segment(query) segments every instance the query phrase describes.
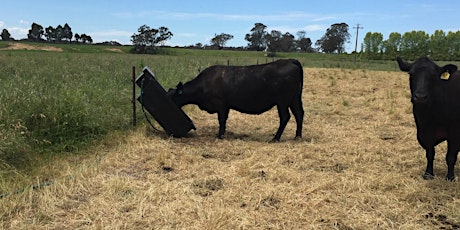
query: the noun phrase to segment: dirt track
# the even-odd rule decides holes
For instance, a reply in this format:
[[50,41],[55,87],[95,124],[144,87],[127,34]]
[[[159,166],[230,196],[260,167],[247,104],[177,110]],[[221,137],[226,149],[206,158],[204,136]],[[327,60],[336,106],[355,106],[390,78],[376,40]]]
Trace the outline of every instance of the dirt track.
[[63,51],[62,48],[51,46],[32,45],[25,44],[21,43],[13,42],[15,43],[9,43],[9,46],[5,48],[2,49],[5,50],[41,50],[48,51],[61,52]]

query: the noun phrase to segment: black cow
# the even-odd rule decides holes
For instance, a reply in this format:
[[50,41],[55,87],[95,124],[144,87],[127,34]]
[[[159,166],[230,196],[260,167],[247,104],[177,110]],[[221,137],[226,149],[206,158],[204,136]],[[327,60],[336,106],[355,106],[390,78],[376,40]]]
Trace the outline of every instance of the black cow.
[[426,170],[423,176],[424,179],[431,179],[434,177],[433,168],[433,164],[435,153],[435,146],[446,140],[448,144],[447,148],[446,161],[448,169],[446,179],[451,182],[455,179],[454,172],[454,167],[460,147],[460,74],[457,70],[457,66],[451,64],[441,67],[436,64],[424,56],[413,63],[407,62],[398,57],[397,61],[401,70],[409,73],[410,79],[411,100],[413,105],[413,113],[417,130],[417,139],[419,143],[426,151],[427,165]]
[[243,113],[254,114],[260,114],[267,111],[276,105],[280,119],[279,127],[272,141],[279,141],[282,134],[290,118],[289,107],[297,122],[296,139],[301,137],[304,112],[301,97],[303,85],[303,70],[301,64],[296,60],[290,59],[288,60],[280,60],[266,64],[247,66],[226,66],[218,65],[209,67],[204,70],[195,78],[185,84],[179,83],[175,89],[169,89],[168,94],[176,104],[180,107],[187,104],[194,104],[198,105],[200,109],[211,113],[218,113],[219,129],[217,137],[222,139],[226,128],[226,122],[230,108]]

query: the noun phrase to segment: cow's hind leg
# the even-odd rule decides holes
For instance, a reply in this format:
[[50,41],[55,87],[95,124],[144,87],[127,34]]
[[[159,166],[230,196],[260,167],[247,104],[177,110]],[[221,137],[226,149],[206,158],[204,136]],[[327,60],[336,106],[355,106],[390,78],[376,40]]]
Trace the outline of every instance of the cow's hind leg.
[[217,138],[222,139],[224,138],[224,134],[226,129],[226,122],[228,118],[229,110],[230,109],[222,109],[222,110],[218,112],[218,113],[219,131],[217,135]]
[[458,152],[460,148],[460,144],[458,143],[453,143],[449,142],[448,145],[448,150],[446,156],[446,161],[448,169],[447,175],[446,176],[446,180],[449,181],[453,181],[455,180],[454,167],[457,160],[457,158]]
[[300,96],[297,98],[296,98],[290,107],[291,111],[293,114],[295,118],[297,126],[296,129],[296,139],[300,139],[302,136],[302,128],[304,115],[304,111],[302,103]]
[[274,137],[271,141],[272,142],[278,142],[290,118],[289,110],[287,106],[282,106],[278,105],[277,107],[280,120],[279,128],[278,129]]

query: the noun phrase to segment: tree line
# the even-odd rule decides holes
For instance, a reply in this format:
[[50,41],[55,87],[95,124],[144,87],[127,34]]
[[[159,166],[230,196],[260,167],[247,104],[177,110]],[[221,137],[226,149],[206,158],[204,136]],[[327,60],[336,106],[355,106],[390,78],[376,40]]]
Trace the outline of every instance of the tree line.
[[[74,35],[71,28],[66,22],[64,26],[59,25],[55,28],[51,26],[44,28],[41,25],[34,22],[28,32],[26,40],[34,42],[43,42],[64,43],[68,43],[72,42],[72,38],[74,39],[73,41],[77,43],[89,43],[89,44],[93,43],[91,36],[85,34],[81,34],[75,33]],[[3,29],[0,37],[5,41],[15,40],[11,35],[7,29]]]
[[[344,52],[344,44],[349,40],[350,36],[348,32],[348,25],[345,23],[337,23],[328,28],[325,34],[321,39],[317,40],[315,44],[319,48],[313,48],[312,40],[307,36],[306,31],[302,30],[297,32],[295,36],[289,32],[283,33],[281,31],[275,30],[267,31],[267,26],[262,23],[255,23],[254,27],[249,31],[251,32],[245,35],[245,39],[248,43],[246,48],[244,49],[258,51],[266,51],[271,53],[282,52],[310,52],[340,53]],[[233,36],[228,34],[220,34],[211,40],[211,47],[217,47],[221,49],[229,39],[233,39]]]
[[[226,47],[226,43],[235,36],[225,33],[216,34],[210,41],[210,45],[198,43],[187,48],[210,49],[228,49],[243,50],[266,51],[271,53],[282,52],[304,52],[345,53],[345,44],[349,42],[350,36],[348,23],[334,23],[328,28],[323,36],[315,42],[315,47],[305,31],[299,31],[294,35],[288,32],[284,33],[277,30],[267,31],[267,26],[262,23],[255,23],[253,28],[245,35],[245,39],[248,43],[246,47]],[[436,30],[432,35],[422,31],[413,31],[402,34],[396,32],[390,33],[388,39],[384,40],[381,32],[368,32],[365,36],[361,48],[360,54],[366,59],[393,59],[398,55],[412,60],[422,56],[429,56],[434,60],[443,60],[460,61],[460,31],[447,33],[442,30]],[[67,23],[56,27],[49,26],[45,28],[37,23],[33,23],[27,35],[27,40],[37,42],[68,43],[72,42],[81,43],[94,43],[90,35],[73,33],[71,28]],[[167,40],[171,39],[173,34],[167,27],[151,28],[146,25],[142,25],[135,34],[130,37],[133,45],[131,52],[136,53],[156,53],[158,47],[164,46]],[[2,41],[14,40],[5,28],[0,35]],[[111,42],[107,44],[115,44]]]
[[[282,52],[314,52],[337,53],[343,53],[345,43],[349,40],[350,36],[348,32],[348,25],[345,23],[338,23],[334,24],[327,30],[325,35],[315,43],[319,48],[313,48],[311,39],[307,37],[305,31],[298,31],[295,36],[289,32],[283,33],[277,30],[267,31],[267,26],[262,23],[256,23],[249,33],[245,35],[245,39],[248,43],[247,47],[241,48],[232,48],[235,49],[261,51],[267,51],[271,53]],[[158,45],[164,44],[166,40],[170,39],[174,35],[165,27],[161,27],[157,29],[144,25],[138,29],[138,33],[131,35],[131,41],[134,46],[132,50],[133,53],[155,53]],[[222,33],[214,36],[210,41],[210,46],[198,43],[188,48],[224,49],[226,43],[234,37],[233,35]]]
[[423,31],[413,31],[402,34],[396,32],[390,33],[388,39],[383,40],[383,35],[378,32],[368,32],[365,36],[362,46],[362,52],[365,57],[369,59],[393,59],[397,56],[403,56],[404,58],[413,60],[422,56],[429,56],[432,60],[460,61],[460,31],[454,32],[451,31],[447,33],[442,30],[437,30],[432,34],[430,35]]
[[[267,26],[262,23],[255,23],[253,28],[245,36],[245,40],[248,42],[246,47],[235,48],[224,46],[230,40],[235,36],[226,33],[216,34],[210,41],[210,45],[205,45],[198,43],[188,48],[209,49],[231,49],[244,50],[267,51],[272,53],[279,52],[311,52],[334,53],[340,54],[345,52],[345,44],[349,42],[350,36],[348,24],[342,22],[333,24],[328,28],[323,36],[315,42],[316,48],[312,47],[313,44],[311,39],[307,37],[305,31],[298,31],[295,36],[289,32],[283,33],[277,30],[267,31]],[[431,36],[423,31],[413,31],[402,34],[396,32],[390,33],[388,40],[383,40],[383,33],[375,32],[368,32],[365,36],[364,40],[361,46],[360,54],[367,59],[393,59],[398,55],[413,60],[421,56],[429,56],[435,60],[451,60],[460,61],[460,31],[447,33],[441,30],[436,30]],[[173,35],[167,28],[163,27],[163,29],[154,29],[154,37],[163,38],[162,42],[171,38]],[[132,39],[133,45],[139,44],[137,39]],[[143,33],[141,29],[138,34],[134,34],[132,38],[136,37]],[[154,46],[158,43],[152,42],[151,45]]]
[[[295,36],[289,32],[283,33],[277,30],[267,31],[267,26],[262,23],[255,23],[249,34],[245,34],[245,40],[248,42],[247,47],[237,48],[243,50],[266,51],[271,53],[282,52],[311,52],[340,53],[344,53],[344,44],[349,40],[348,25],[345,23],[337,23],[328,28],[324,36],[314,44],[319,48],[312,48],[313,43],[311,39],[307,37],[305,31],[298,31]],[[73,33],[71,28],[67,23],[63,26],[59,25],[56,27],[49,26],[45,28],[37,23],[32,23],[31,28],[28,32],[26,40],[36,42],[68,43],[72,42],[81,43],[93,43],[91,36],[84,34]],[[172,37],[173,33],[166,27],[152,28],[146,25],[139,26],[138,33],[131,35],[131,41],[133,45],[131,53],[156,53],[159,47],[164,46],[166,41]],[[235,36],[225,33],[221,33],[214,36],[210,41],[210,45],[205,45],[198,43],[190,48],[224,49],[227,42]],[[0,36],[3,41],[14,40],[6,29],[3,30]]]

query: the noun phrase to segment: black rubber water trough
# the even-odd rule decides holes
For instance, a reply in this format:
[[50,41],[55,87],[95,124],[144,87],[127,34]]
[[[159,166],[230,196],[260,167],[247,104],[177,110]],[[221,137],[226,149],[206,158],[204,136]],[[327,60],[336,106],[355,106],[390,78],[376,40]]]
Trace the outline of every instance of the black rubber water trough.
[[166,95],[166,91],[156,79],[152,71],[147,67],[145,67],[142,72],[135,81],[137,85],[141,88],[141,92],[137,99],[141,104],[153,117],[169,136],[178,137],[183,137],[192,129],[196,129],[191,119],[186,115],[184,111],[180,108]]

